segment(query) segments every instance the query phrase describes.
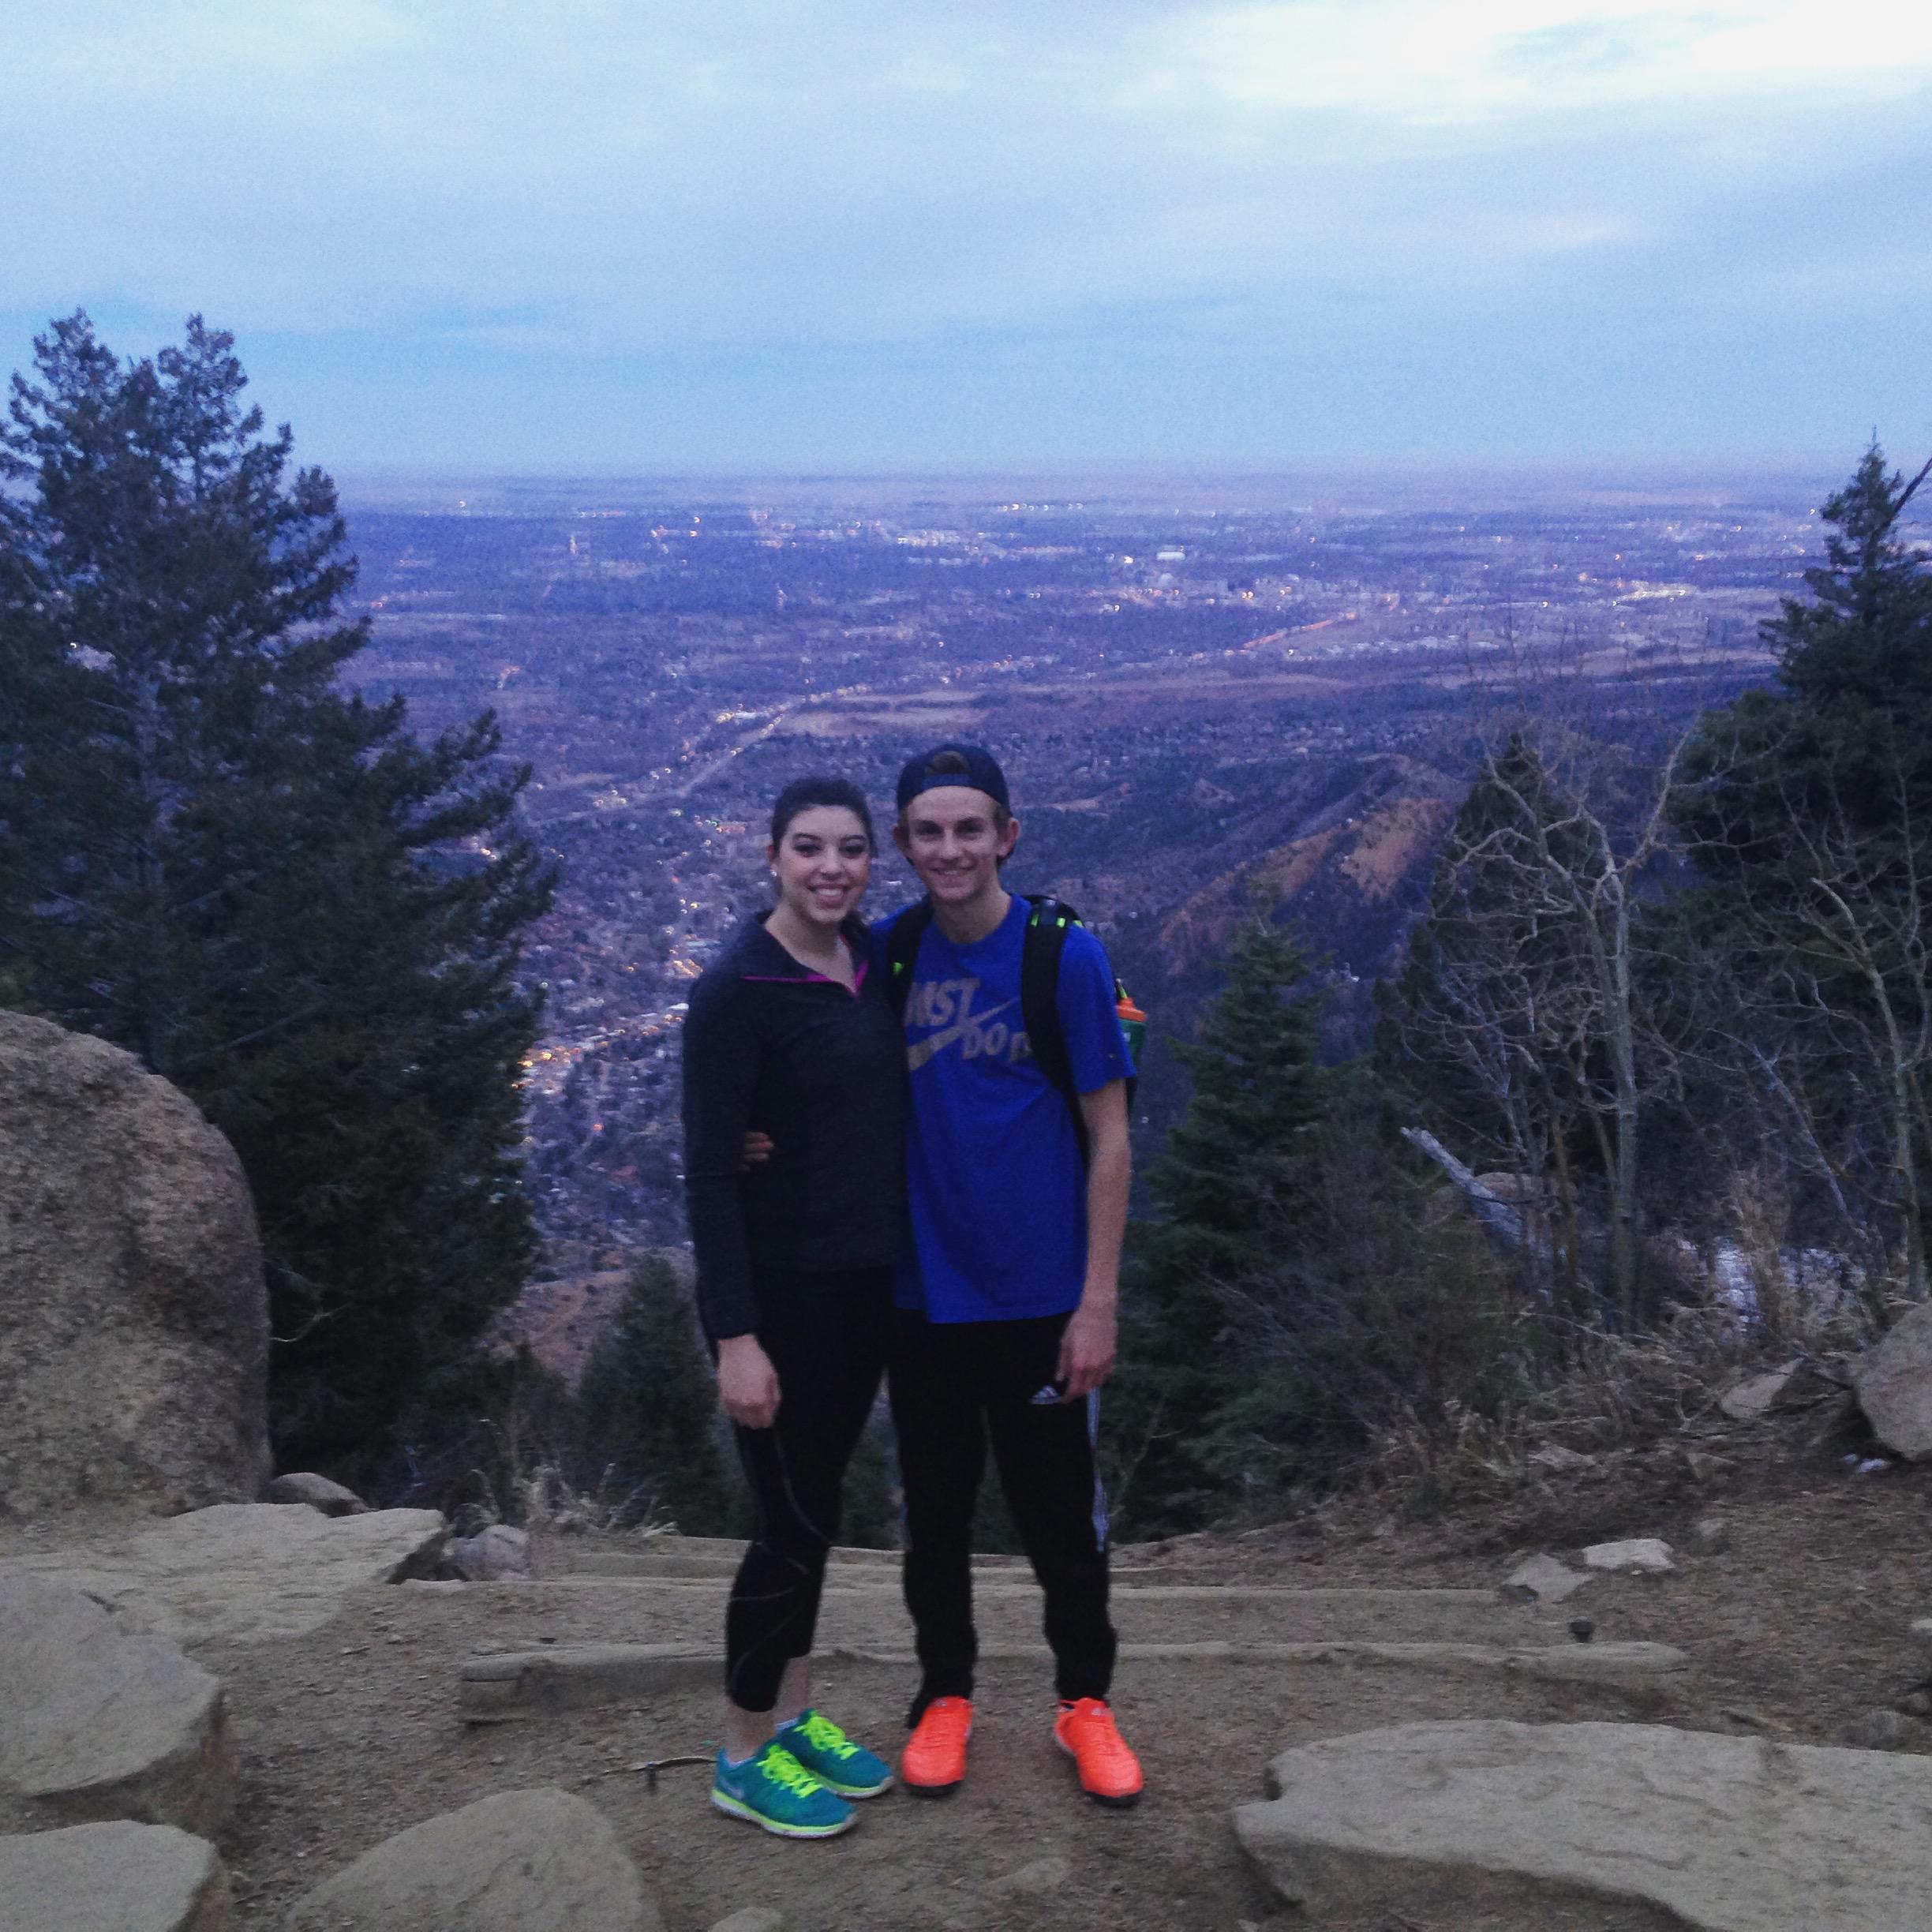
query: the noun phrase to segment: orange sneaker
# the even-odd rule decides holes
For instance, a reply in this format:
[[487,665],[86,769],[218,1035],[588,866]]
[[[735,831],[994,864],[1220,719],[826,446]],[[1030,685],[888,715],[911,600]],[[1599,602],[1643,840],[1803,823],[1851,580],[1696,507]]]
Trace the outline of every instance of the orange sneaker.
[[935,1698],[923,1713],[903,1750],[900,1767],[900,1780],[913,1795],[927,1798],[946,1797],[957,1790],[966,1775],[967,1743],[972,1731],[972,1706],[970,1698],[950,1695]]
[[1124,1808],[1137,1803],[1145,1782],[1139,1762],[1119,1735],[1111,1709],[1103,1699],[1084,1698],[1061,1703],[1054,1724],[1055,1737],[1061,1749],[1075,1760],[1082,1789],[1101,1804]]

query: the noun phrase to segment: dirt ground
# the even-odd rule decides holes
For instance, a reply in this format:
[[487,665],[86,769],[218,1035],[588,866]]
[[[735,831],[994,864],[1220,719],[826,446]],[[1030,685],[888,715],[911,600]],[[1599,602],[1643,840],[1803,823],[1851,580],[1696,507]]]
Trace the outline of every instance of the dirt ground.
[[[1136,1810],[1111,1813],[1082,1800],[1050,1737],[1050,1690],[1043,1665],[998,1663],[983,1671],[970,1781],[953,1801],[921,1804],[895,1792],[866,1807],[859,1829],[829,1844],[781,1843],[710,1810],[703,1766],[668,1769],[651,1791],[642,1762],[714,1748],[720,1709],[708,1692],[473,1730],[455,1715],[456,1675],[470,1651],[589,1637],[642,1641],[680,1633],[615,1627],[609,1594],[537,1584],[456,1593],[369,1589],[328,1627],[302,1641],[198,1653],[227,1681],[243,1749],[243,1807],[220,1846],[236,1874],[240,1925],[273,1926],[290,1900],[388,1834],[494,1792],[555,1783],[587,1797],[615,1823],[659,1900],[670,1932],[699,1932],[741,1906],[777,1906],[790,1930],[1111,1932],[1123,1924],[1204,1932],[1301,1923],[1245,1866],[1228,1826],[1233,1805],[1260,1795],[1268,1758],[1294,1743],[1413,1719],[1503,1716],[1532,1721],[1642,1717],[1693,1727],[1833,1743],[1861,1711],[1891,1703],[1927,1673],[1907,1632],[1911,1619],[1932,1612],[1931,1470],[1856,1476],[1824,1451],[1793,1460],[1765,1453],[1717,1483],[1601,1482],[1393,1532],[1371,1503],[1292,1529],[1182,1542],[1125,1557],[1147,1581],[1416,1586],[1499,1583],[1517,1548],[1568,1552],[1602,1535],[1662,1534],[1683,1552],[1676,1574],[1596,1580],[1562,1611],[1589,1615],[1601,1638],[1657,1638],[1687,1651],[1694,1667],[1680,1686],[1642,1703],[1605,1691],[1372,1668],[1132,1664],[1117,1684],[1117,1709],[1148,1768],[1148,1795]],[[837,1663],[824,1671],[820,1701],[856,1734],[889,1750],[900,1735],[910,1676],[897,1666]],[[1546,1907],[1517,1916],[1327,1923],[1345,1932],[1645,1932],[1660,1923],[1650,1915]],[[1717,1554],[1692,1554],[1691,1521],[1718,1514],[1730,1539]],[[1051,1853],[1069,1861],[1070,1880],[1030,1889],[1024,1869]],[[1568,1533],[1522,1537],[1539,1518]]]

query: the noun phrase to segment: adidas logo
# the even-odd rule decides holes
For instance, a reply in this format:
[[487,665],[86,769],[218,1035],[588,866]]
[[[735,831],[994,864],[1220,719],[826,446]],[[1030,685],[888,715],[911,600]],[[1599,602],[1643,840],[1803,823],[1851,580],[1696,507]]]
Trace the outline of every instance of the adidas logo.
[[1050,1382],[1029,1398],[1029,1406],[1051,1406],[1058,1404],[1061,1398],[1060,1391]]

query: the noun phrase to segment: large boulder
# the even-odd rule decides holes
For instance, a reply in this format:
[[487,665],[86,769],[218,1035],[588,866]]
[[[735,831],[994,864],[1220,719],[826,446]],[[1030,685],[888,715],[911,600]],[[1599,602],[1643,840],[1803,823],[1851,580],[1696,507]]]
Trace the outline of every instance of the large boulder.
[[256,1497],[270,1470],[266,1417],[268,1309],[253,1202],[234,1151],[182,1093],[120,1049],[20,1014],[0,1011],[0,1511],[32,1517],[84,1503],[136,1503],[167,1511]]
[[1313,1914],[1412,1915],[1444,1924],[1524,1908],[1544,1914],[1613,1900],[1653,1908],[1702,1932],[1902,1932],[1925,1925],[1932,1886],[1932,1762],[1919,1757],[1776,1743],[1655,1726],[1471,1720],[1416,1724],[1342,1736],[1284,1752],[1269,1768],[1275,1801],[1237,1809],[1235,1833],[1245,1852],[1282,1896]]
[[171,1827],[125,1823],[99,1823],[0,1839],[0,1932],[224,1932],[230,1923],[230,1893],[224,1868],[211,1844]]
[[447,1526],[440,1513],[421,1510],[388,1510],[331,1519],[305,1507],[228,1504],[212,1507],[92,1541],[0,1558],[0,1577],[29,1576],[66,1585],[113,1608],[125,1629],[169,1637],[185,1645],[217,1640],[250,1642],[307,1634],[337,1615],[351,1590],[433,1574],[440,1563]]
[[165,1638],[126,1634],[104,1608],[75,1590],[24,1578],[0,1578],[0,1787],[63,1822],[123,1818],[208,1833],[218,1830],[233,1810],[238,1756],[219,1683]]
[[284,1922],[286,1932],[662,1932],[663,1921],[612,1826],[593,1805],[556,1787],[498,1794],[413,1828],[384,1842],[302,1899]]
[[1914,1462],[1932,1458],[1932,1302],[1915,1307],[1902,1317],[1879,1342],[1861,1356],[1852,1369],[1858,1401],[1878,1440],[1894,1452]]

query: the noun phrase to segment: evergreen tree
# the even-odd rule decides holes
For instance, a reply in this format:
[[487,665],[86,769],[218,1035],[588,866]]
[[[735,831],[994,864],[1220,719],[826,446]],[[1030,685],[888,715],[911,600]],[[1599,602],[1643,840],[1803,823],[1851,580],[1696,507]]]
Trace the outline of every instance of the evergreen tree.
[[717,1397],[685,1290],[664,1257],[651,1255],[639,1263],[616,1319],[594,1346],[578,1387],[576,1425],[579,1481],[588,1486],[636,1494],[635,1515],[668,1518],[687,1535],[729,1533],[735,1496],[721,1451]]
[[1217,1461],[1216,1429],[1250,1380],[1239,1348],[1236,1309],[1241,1285],[1263,1270],[1281,1242],[1291,1240],[1316,1186],[1316,1140],[1332,1080],[1318,1065],[1320,1001],[1307,995],[1308,964],[1290,934],[1258,915],[1238,929],[1229,948],[1226,984],[1204,1014],[1199,1041],[1176,1047],[1193,1076],[1194,1095],[1148,1178],[1161,1219],[1135,1226],[1124,1301],[1122,1367],[1109,1402],[1124,1500],[1140,1527],[1192,1527],[1222,1507],[1227,1473]]
[[1841,1216],[1857,1222],[1875,1201],[1882,1239],[1902,1252],[1910,1293],[1922,1299],[1932,1287],[1932,930],[1925,916],[1932,881],[1932,554],[1902,536],[1902,520],[1932,465],[1908,482],[1874,446],[1825,507],[1827,560],[1805,574],[1809,597],[1787,598],[1764,634],[1779,653],[1779,689],[1754,691],[1705,719],[1678,816],[1706,884],[1692,913],[1695,930],[1739,989],[1743,1009],[1720,1027],[1724,1044],[1770,1092],[1788,1136]]
[[1786,597],[1763,635],[1778,654],[1780,690],[1756,690],[1707,717],[1689,775],[1703,781],[1686,796],[1680,819],[1697,841],[1701,868],[1717,878],[1787,864],[1794,856],[1793,826],[1838,826],[1855,833],[1903,831],[1905,807],[1923,820],[1932,813],[1932,557],[1901,535],[1901,520],[1932,466],[1908,482],[1874,447],[1867,451],[1848,484],[1825,502],[1826,562],[1805,572],[1809,597]]
[[189,1094],[235,1145],[257,1200],[271,1294],[271,1428],[282,1460],[373,1470],[411,1404],[449,1373],[522,1279],[533,1241],[517,1169],[519,1062],[536,1035],[537,1004],[514,986],[519,930],[549,903],[548,875],[511,820],[527,773],[504,767],[489,715],[424,745],[409,734],[401,700],[371,705],[337,683],[368,631],[339,613],[355,575],[331,485],[316,469],[290,473],[290,432],[264,436],[228,336],[191,319],[182,345],[122,365],[77,314],[38,340],[34,377],[16,376],[0,451],[0,998],[128,1046]]

